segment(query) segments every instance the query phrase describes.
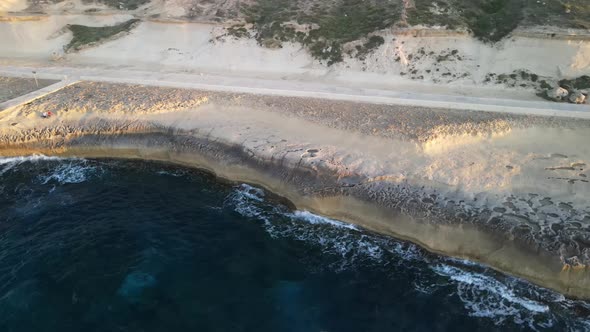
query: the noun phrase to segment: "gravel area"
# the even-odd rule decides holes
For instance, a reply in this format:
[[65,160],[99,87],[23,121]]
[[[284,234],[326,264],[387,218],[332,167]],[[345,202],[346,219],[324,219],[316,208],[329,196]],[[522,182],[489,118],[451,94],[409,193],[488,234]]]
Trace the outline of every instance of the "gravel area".
[[36,81],[32,78],[25,78],[3,77],[0,76],[0,102],[4,102],[9,100],[29,93],[41,88],[48,86],[57,82],[58,81],[53,80],[39,79]]
[[441,136],[472,134],[483,135],[508,131],[514,128],[525,128],[533,126],[568,128],[590,127],[590,121],[586,120],[501,113],[430,108],[410,106],[372,104],[299,97],[270,96],[240,93],[204,91],[199,90],[94,82],[81,82],[34,101],[22,109],[25,114],[41,108],[54,111],[65,111],[75,109],[85,112],[104,112],[108,113],[121,112],[132,114],[144,114],[186,110],[210,103],[230,107],[249,107],[295,117],[333,128],[374,136],[406,140],[423,143]]

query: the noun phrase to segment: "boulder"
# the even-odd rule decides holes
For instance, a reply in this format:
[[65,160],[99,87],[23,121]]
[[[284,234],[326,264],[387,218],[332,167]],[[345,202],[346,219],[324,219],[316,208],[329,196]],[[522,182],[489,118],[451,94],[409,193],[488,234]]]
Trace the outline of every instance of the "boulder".
[[266,48],[273,49],[283,48],[280,41],[273,38],[266,38],[261,41],[261,45]]
[[547,90],[547,97],[553,100],[557,101],[561,101],[565,99],[569,94],[568,90],[565,89],[561,87],[555,87],[557,88]]
[[586,98],[586,96],[580,91],[575,91],[571,93],[569,97],[569,101],[572,103],[578,104],[582,104],[585,102]]

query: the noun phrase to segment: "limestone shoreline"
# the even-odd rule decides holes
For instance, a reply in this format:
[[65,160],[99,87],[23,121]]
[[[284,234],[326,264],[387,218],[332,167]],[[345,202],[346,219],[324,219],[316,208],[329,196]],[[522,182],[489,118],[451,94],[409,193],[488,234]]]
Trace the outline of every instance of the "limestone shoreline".
[[[590,153],[586,147],[572,145],[570,141],[583,141],[590,125],[589,121],[544,117],[427,109],[318,100],[86,82],[82,82],[6,112],[0,113],[0,156],[11,156],[38,154],[95,158],[129,158],[163,161],[207,170],[225,179],[256,184],[288,199],[298,208],[360,225],[370,230],[414,242],[433,252],[477,261],[575,298],[590,299],[590,241],[590,226],[588,200],[589,186],[585,174]],[[40,119],[40,112],[49,110],[57,115],[49,119]]]

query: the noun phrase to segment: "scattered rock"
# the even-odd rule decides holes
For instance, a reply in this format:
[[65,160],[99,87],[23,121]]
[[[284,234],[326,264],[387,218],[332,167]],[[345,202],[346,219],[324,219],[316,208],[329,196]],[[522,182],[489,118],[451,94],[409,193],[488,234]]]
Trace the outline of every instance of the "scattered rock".
[[590,308],[581,304],[575,304],[573,308],[573,312],[576,316],[581,317],[590,317]]
[[277,49],[282,47],[281,42],[273,38],[266,38],[261,41],[261,45],[266,48],[273,49]]
[[428,198],[423,198],[422,201],[423,203],[432,204],[435,202],[432,199]]
[[569,94],[568,90],[565,89],[561,87],[556,87],[556,88],[548,90],[547,91],[547,97],[553,100],[558,101],[564,100]]
[[569,97],[569,101],[572,103],[578,104],[582,104],[585,102],[586,98],[586,96],[580,91],[573,91]]
[[493,210],[494,212],[501,213],[505,213],[506,211],[506,209],[502,207],[494,207]]

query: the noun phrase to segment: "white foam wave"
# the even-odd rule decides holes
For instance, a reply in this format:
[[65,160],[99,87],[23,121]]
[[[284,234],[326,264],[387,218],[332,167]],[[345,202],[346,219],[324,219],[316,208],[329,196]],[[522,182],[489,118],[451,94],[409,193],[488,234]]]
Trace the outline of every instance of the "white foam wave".
[[358,230],[358,228],[354,225],[347,223],[328,218],[317,215],[307,211],[296,211],[290,215],[294,219],[304,221],[311,224],[324,224],[333,226],[339,228],[349,229],[354,230]]
[[12,163],[34,162],[38,161],[55,160],[63,160],[66,158],[57,157],[53,156],[37,155],[33,155],[29,156],[6,157],[4,157],[0,158],[0,165],[2,165]]
[[[262,189],[256,188],[246,184],[240,184],[226,200],[226,203],[231,204],[236,212],[245,217],[252,218],[256,218],[264,222],[268,231],[272,230],[273,226],[268,215],[261,206],[256,205],[264,201],[264,192]],[[270,235],[274,235],[272,231]]]
[[[415,270],[414,290],[430,295],[442,288],[450,287],[459,298],[471,316],[489,318],[494,324],[501,326],[507,321],[536,330],[547,329],[555,326],[558,319],[547,304],[563,307],[568,300],[556,293],[529,284],[516,278],[498,278],[487,271],[481,264],[461,259],[431,257],[415,245],[364,232],[360,227],[314,214],[307,211],[293,211],[274,207],[272,203],[264,200],[264,190],[247,185],[240,185],[230,194],[231,207],[242,215],[260,220],[266,232],[276,238],[288,238],[318,246],[323,250],[322,265],[318,269],[328,269],[337,272],[361,268],[367,264],[383,266],[396,266]],[[426,262],[436,274],[446,277],[446,281],[435,280],[430,273],[423,273]],[[570,330],[576,330],[585,325],[578,322]],[[397,273],[398,269],[393,268],[391,273]],[[406,264],[410,261],[421,263],[415,264]]]
[[238,189],[239,193],[245,197],[260,202],[264,200],[265,195],[263,190],[246,184],[241,184]]
[[33,162],[44,161],[53,160],[51,161],[60,160],[65,160],[64,158],[56,157],[41,155],[33,155],[29,156],[8,157],[0,158],[0,166],[3,166],[0,170],[0,175],[2,175],[6,172],[14,167],[26,162]]
[[262,215],[262,208],[258,207],[255,203],[258,202],[262,202],[264,199],[264,193],[262,189],[256,188],[246,184],[242,184],[238,186],[230,196],[229,199],[234,206],[235,211],[246,217],[257,217]]
[[[403,260],[414,260],[422,257],[419,248],[412,244],[391,240],[384,237],[373,236],[363,233],[361,229],[355,225],[317,215],[307,211],[297,211],[286,215],[295,221],[303,221],[312,225],[325,225],[336,230],[343,230],[338,233],[342,239],[342,234],[348,234],[347,240],[354,244],[344,247],[338,246],[340,252],[345,256],[348,254],[349,249],[357,250],[365,256],[381,262],[385,253],[389,253]],[[328,231],[329,235],[335,235]]]
[[492,277],[475,272],[467,271],[460,268],[444,264],[438,264],[430,267],[438,274],[446,277],[455,282],[457,289],[457,294],[473,317],[485,317],[493,319],[494,323],[498,325],[508,319],[512,319],[515,323],[520,324],[527,323],[533,330],[536,326],[552,326],[553,323],[551,317],[546,315],[540,316],[549,312],[549,307],[537,301],[516,294],[511,288]]
[[[402,243],[377,236],[371,236],[362,232],[360,228],[351,224],[317,215],[307,211],[298,211],[290,212],[285,207],[280,208],[264,201],[264,190],[243,184],[235,189],[229,197],[227,201],[236,212],[243,216],[257,219],[263,222],[265,231],[273,238],[290,238],[312,244],[321,246],[324,252],[338,258],[327,267],[340,271],[352,267],[361,260],[364,264],[370,262],[383,264],[385,254],[392,254],[397,261],[413,259],[419,256],[417,246]],[[389,255],[387,259],[393,259]]]
[[158,175],[167,176],[177,177],[181,177],[181,176],[185,175],[185,172],[181,171],[168,171],[162,170],[157,172]]
[[80,164],[75,162],[71,162],[66,164],[61,164],[54,169],[51,174],[45,175],[40,175],[39,178],[42,184],[46,184],[53,181],[63,184],[79,183],[83,182],[87,180],[90,174],[93,174],[96,170],[95,166],[90,166],[85,163]]

